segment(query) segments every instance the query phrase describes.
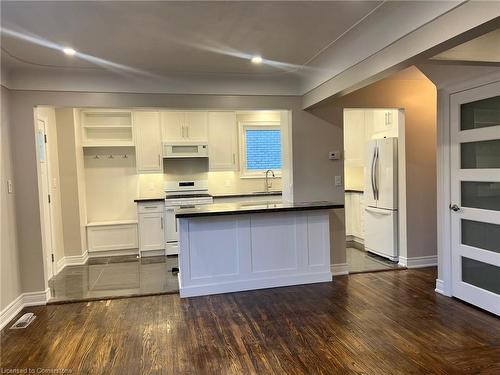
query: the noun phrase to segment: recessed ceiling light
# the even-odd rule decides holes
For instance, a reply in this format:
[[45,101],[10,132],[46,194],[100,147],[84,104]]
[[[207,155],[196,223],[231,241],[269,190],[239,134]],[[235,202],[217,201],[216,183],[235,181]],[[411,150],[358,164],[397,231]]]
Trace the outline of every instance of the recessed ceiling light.
[[76,54],[76,51],[74,49],[70,48],[64,48],[63,51],[66,55],[68,55],[72,56]]
[[262,63],[263,60],[261,56],[254,56],[251,58],[251,62],[255,64],[258,64]]

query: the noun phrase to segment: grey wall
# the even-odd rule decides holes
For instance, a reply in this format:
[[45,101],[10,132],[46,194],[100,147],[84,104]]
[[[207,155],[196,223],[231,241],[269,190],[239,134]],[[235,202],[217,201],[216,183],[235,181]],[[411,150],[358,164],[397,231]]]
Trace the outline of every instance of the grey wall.
[[364,88],[311,110],[314,114],[332,123],[337,129],[337,133],[342,140],[343,114],[343,108],[401,108],[405,110],[406,181],[407,221],[407,257],[435,256],[437,252],[436,207],[436,174],[437,122],[436,113],[437,109],[436,88],[432,82],[426,79],[422,80],[394,80],[389,79],[379,81]]
[[[8,90],[2,87],[1,95],[0,146],[0,258],[0,310],[2,310],[20,295],[22,291],[20,265],[15,206],[15,198],[17,189],[17,185],[13,175],[12,146],[12,123],[10,119],[9,107],[10,101],[10,94]],[[12,180],[14,189],[13,193],[9,194],[7,187],[7,180]]]
[[[332,124],[302,110],[300,97],[286,96],[243,96],[197,95],[141,94],[115,93],[89,93],[12,90],[12,120],[14,124],[12,143],[16,181],[19,188],[16,197],[16,209],[22,233],[19,240],[19,249],[22,271],[23,292],[44,290],[44,284],[36,164],[33,113],[33,108],[38,105],[61,107],[156,107],[210,109],[269,109],[290,110],[292,116],[294,200],[298,201],[313,200],[332,200],[343,201],[342,189],[333,187],[333,175],[341,173],[343,166],[328,160],[328,151],[338,148],[342,143],[339,133]],[[335,248],[345,249],[345,239],[341,238],[341,243],[337,243],[338,237],[333,236],[336,242],[332,242],[333,261],[337,264]],[[343,210],[339,210],[337,223],[343,224]],[[343,257],[339,263],[345,262],[345,250],[339,250]]]

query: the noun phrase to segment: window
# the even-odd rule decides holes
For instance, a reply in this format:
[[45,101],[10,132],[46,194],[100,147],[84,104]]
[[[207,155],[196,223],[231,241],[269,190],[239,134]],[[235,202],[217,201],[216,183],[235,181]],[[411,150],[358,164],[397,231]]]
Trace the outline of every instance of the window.
[[281,131],[278,123],[249,124],[243,123],[240,130],[241,140],[241,171],[243,177],[254,177],[258,178],[263,176],[268,169],[272,170],[278,176],[280,175],[282,166],[281,141]]

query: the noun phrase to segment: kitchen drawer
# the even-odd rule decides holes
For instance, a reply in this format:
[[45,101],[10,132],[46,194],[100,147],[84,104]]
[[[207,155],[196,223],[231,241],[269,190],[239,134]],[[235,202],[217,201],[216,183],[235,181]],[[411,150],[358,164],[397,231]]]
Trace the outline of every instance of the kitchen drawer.
[[160,201],[156,202],[150,202],[138,203],[138,212],[139,214],[144,213],[160,213],[164,211],[165,206],[163,201]]

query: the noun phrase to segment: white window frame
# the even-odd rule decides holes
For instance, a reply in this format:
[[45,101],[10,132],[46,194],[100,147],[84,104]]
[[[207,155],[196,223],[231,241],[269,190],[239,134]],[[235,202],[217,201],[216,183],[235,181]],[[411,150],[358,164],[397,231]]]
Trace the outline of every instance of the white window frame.
[[[270,130],[278,130],[281,132],[281,136],[283,136],[281,125],[279,121],[239,121],[239,150],[240,172],[240,178],[265,178],[265,171],[248,171],[246,168],[246,130],[260,130],[264,128]],[[277,170],[273,170],[276,178],[281,178],[282,174],[282,169]]]

